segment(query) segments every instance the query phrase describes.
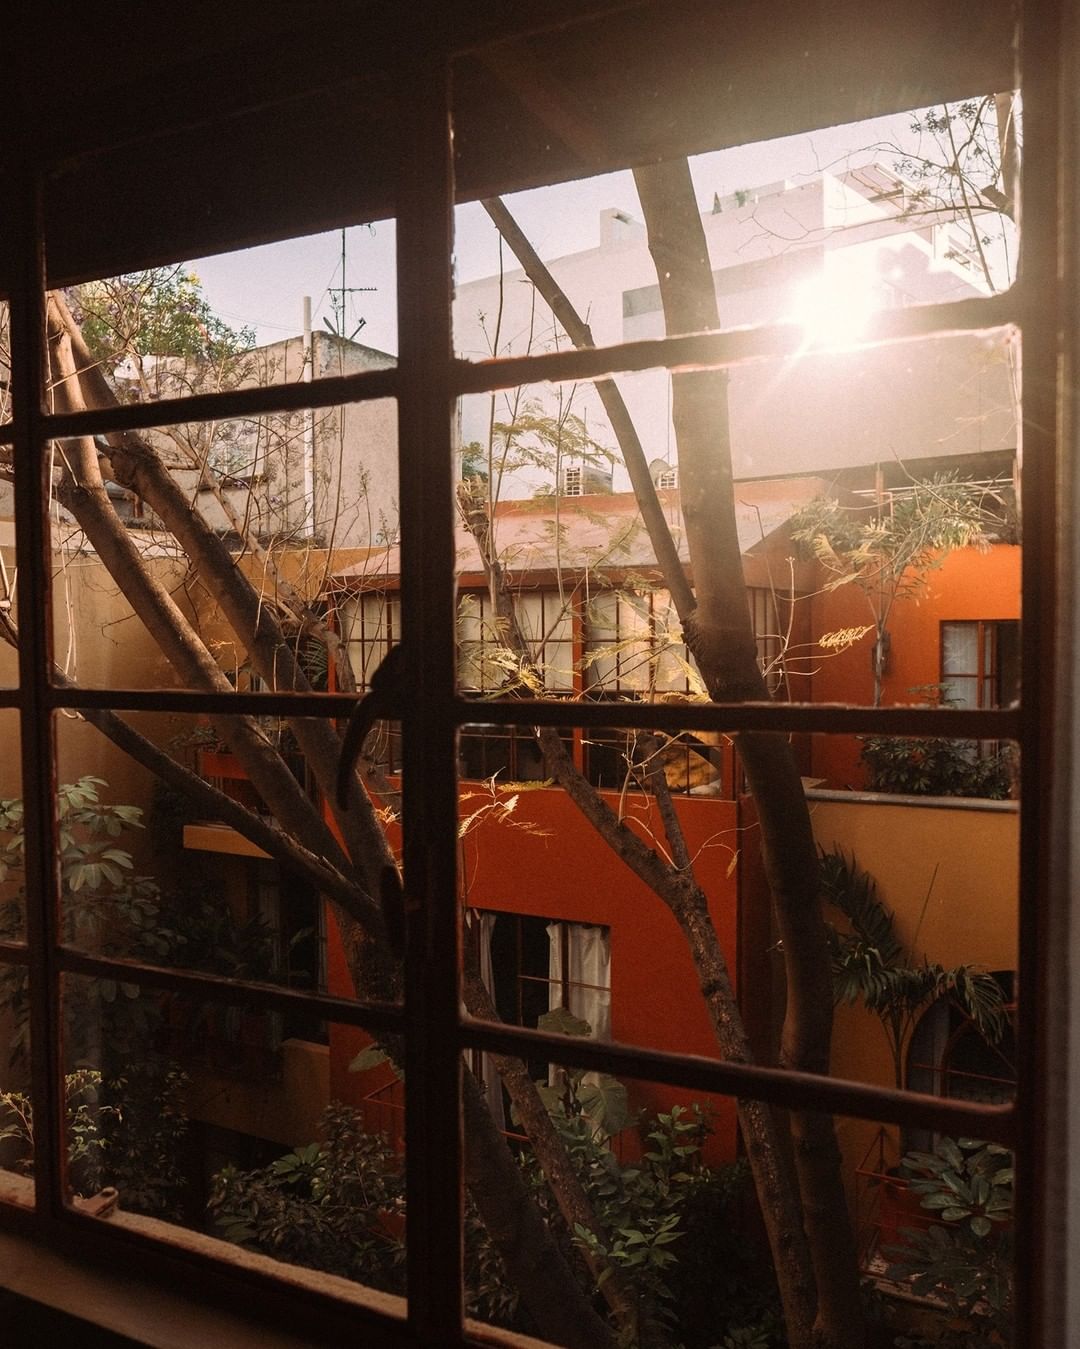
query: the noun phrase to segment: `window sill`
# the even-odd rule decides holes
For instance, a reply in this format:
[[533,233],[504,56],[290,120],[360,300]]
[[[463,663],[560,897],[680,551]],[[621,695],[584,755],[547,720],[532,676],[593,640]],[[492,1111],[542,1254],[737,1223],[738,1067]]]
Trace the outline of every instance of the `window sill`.
[[[422,1349],[405,1320],[404,1300],[361,1287],[343,1278],[304,1270],[158,1220],[118,1211],[107,1219],[91,1220],[103,1236],[116,1234],[118,1241],[94,1240],[86,1221],[73,1224],[63,1249],[0,1225],[0,1291],[98,1331],[156,1349],[206,1349],[206,1345],[228,1345],[230,1349],[326,1349],[327,1344],[361,1343],[369,1349]],[[504,1349],[552,1349],[546,1342],[467,1319],[463,1346],[500,1346]],[[11,1217],[30,1219],[34,1185],[28,1179],[0,1169],[0,1222],[5,1204]],[[162,1263],[173,1266],[153,1275],[141,1269],[146,1243],[131,1247],[132,1260],[124,1259],[123,1237],[152,1238],[163,1244]],[[183,1265],[184,1256],[211,1256],[216,1264],[214,1292],[200,1298],[198,1289],[206,1283],[195,1268]],[[276,1285],[270,1289],[250,1279],[250,1275],[272,1275]],[[339,1305],[327,1311],[327,1297],[337,1298]]]
[[[393,1346],[415,1344],[404,1322],[405,1304],[401,1299],[358,1287],[346,1279],[306,1271],[159,1220],[120,1211],[89,1226],[76,1218],[61,1233],[62,1244],[47,1244],[22,1230],[0,1229],[0,1288],[41,1307],[156,1349],[205,1349],[206,1344],[226,1344],[232,1349],[309,1349],[362,1336],[365,1343]],[[0,1198],[22,1212],[10,1216],[32,1221],[33,1185],[28,1179],[0,1170]],[[277,1286],[269,1287],[259,1276],[271,1275]],[[160,1251],[150,1248],[147,1238],[162,1244]],[[341,1304],[330,1308],[329,1297]]]

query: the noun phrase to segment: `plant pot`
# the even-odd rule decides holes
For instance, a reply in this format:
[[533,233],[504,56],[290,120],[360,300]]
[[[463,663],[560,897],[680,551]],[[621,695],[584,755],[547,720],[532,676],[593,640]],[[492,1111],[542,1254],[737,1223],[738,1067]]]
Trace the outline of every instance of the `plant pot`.
[[879,1212],[879,1229],[878,1252],[888,1260],[888,1247],[902,1247],[906,1244],[903,1233],[905,1229],[923,1231],[928,1230],[935,1222],[935,1215],[921,1206],[920,1195],[911,1188],[910,1182],[898,1176],[890,1175],[882,1179]]

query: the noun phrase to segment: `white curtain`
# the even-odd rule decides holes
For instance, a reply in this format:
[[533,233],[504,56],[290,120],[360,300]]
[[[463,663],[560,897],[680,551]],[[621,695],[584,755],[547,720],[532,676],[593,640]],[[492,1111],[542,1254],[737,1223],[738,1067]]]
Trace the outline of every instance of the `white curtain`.
[[[477,925],[478,932],[480,973],[483,984],[494,999],[494,979],[491,950],[492,936],[497,915],[489,912],[478,913],[474,911],[470,917]],[[486,1100],[497,1127],[505,1131],[505,1122],[502,1086],[492,1055],[483,1052],[480,1059],[480,1070]]]
[[978,623],[966,622],[946,622],[942,626],[942,681],[947,687],[949,700],[957,706],[974,708],[979,706]]
[[[588,1022],[593,1039],[607,1040],[611,1038],[610,950],[608,934],[603,928],[574,924],[551,923],[547,927],[549,942],[549,1009],[567,1005],[572,1014]],[[564,933],[567,956],[567,970],[563,970]]]

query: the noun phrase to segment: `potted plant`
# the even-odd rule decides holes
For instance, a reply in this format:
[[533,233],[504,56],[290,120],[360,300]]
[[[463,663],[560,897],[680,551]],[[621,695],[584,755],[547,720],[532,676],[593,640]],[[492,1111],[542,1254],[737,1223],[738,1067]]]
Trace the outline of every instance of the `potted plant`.
[[1003,1146],[972,1139],[942,1137],[933,1152],[911,1152],[904,1157],[901,1170],[923,1210],[923,1227],[903,1230],[903,1242],[885,1253],[892,1259],[887,1277],[906,1283],[914,1294],[942,1302],[949,1320],[944,1344],[964,1345],[966,1349],[995,1349],[1012,1343],[1013,1271],[1013,1168],[1011,1154]]

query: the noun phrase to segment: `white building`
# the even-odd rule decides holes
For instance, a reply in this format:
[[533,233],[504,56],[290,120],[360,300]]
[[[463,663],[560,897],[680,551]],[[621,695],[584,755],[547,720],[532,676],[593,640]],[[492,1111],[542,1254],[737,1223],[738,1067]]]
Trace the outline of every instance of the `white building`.
[[[304,412],[273,414],[202,425],[186,425],[155,434],[156,442],[168,459],[179,482],[190,492],[210,524],[227,533],[241,521],[264,541],[355,548],[394,540],[397,529],[397,425],[394,399],[379,399]],[[295,383],[306,378],[304,338],[295,337],[257,348],[239,358],[233,385]],[[311,378],[338,376],[394,366],[394,356],[317,330],[311,334]],[[203,458],[219,486],[219,493],[201,486]]]
[[[1015,447],[1012,351],[1006,334],[939,338],[885,350],[837,352],[871,310],[984,295],[1001,280],[988,277],[971,233],[956,215],[924,211],[910,184],[879,163],[837,174],[826,172],[799,186],[785,180],[715,199],[702,221],[714,272],[722,327],[809,319],[808,348],[796,357],[747,365],[732,372],[730,391],[731,434],[736,477],[764,476]],[[621,210],[602,211],[598,247],[549,261],[550,269],[601,345],[663,336],[662,304],[643,225]],[[503,275],[499,356],[542,350],[567,339],[553,330],[551,317],[518,268]],[[667,375],[659,370],[618,377],[648,457],[675,460]],[[499,308],[499,276],[460,285],[455,301],[455,346],[465,359],[489,358],[492,317]],[[562,392],[596,439],[614,443],[591,385]],[[485,442],[489,410],[486,399],[471,399],[462,408],[462,440]],[[557,407],[555,391],[533,388],[527,394],[551,412]],[[527,491],[539,485],[534,477],[510,490]],[[617,471],[614,487],[627,485]]]

